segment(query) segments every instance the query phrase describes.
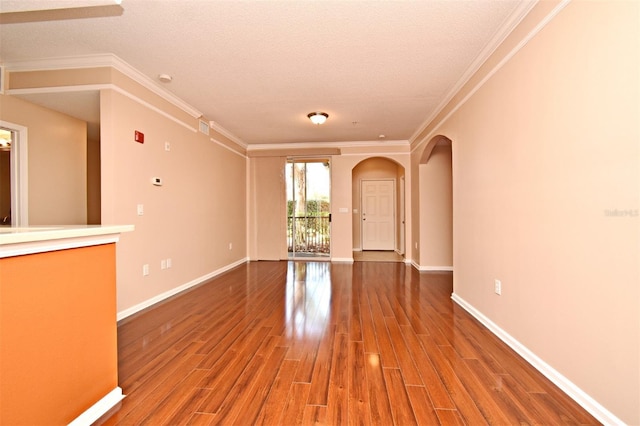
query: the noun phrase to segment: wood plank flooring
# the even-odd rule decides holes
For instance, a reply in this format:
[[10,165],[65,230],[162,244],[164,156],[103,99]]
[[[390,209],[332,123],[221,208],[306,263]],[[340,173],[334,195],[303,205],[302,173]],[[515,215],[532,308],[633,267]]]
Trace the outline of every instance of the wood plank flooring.
[[119,383],[127,396],[111,416],[100,421],[105,425],[192,425],[235,424],[426,425],[598,424],[598,422],[450,300],[453,276],[449,273],[420,273],[403,263],[359,262],[350,265],[325,262],[282,262],[250,262],[153,308],[123,321],[118,328],[119,352]]
[[353,258],[355,262],[363,262],[361,261],[370,262],[404,262],[404,257],[396,252],[394,251],[353,251]]

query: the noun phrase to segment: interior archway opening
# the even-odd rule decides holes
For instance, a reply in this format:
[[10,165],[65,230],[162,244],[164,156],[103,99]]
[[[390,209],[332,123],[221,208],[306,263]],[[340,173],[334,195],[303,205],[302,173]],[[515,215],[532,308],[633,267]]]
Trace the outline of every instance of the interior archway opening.
[[427,144],[422,154],[419,165],[418,185],[419,189],[419,244],[416,250],[417,262],[421,271],[453,271],[453,184],[452,161],[452,140],[439,134]]
[[360,162],[352,170],[352,241],[354,261],[386,261],[403,262],[405,251],[405,219],[406,215],[405,200],[405,168],[395,161],[384,157],[371,157]]

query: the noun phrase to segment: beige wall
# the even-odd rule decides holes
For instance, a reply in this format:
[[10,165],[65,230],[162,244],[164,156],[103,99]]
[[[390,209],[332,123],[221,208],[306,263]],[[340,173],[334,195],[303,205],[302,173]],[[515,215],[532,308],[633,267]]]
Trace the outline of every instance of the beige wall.
[[[453,140],[454,293],[461,298],[625,423],[640,424],[640,275],[639,266],[640,124],[640,2],[587,2],[573,1],[499,69],[451,115],[436,123],[422,139],[425,143],[439,133]],[[494,294],[494,279],[502,279],[502,296]],[[541,2],[530,16],[538,16],[541,9],[549,10],[549,2]],[[422,147],[412,156],[412,171],[416,170]],[[519,42],[511,38],[504,44],[514,46]],[[534,28],[529,18],[522,25]]]
[[423,159],[419,167],[419,198],[418,202],[420,209],[419,221],[420,225],[419,232],[420,238],[418,263],[421,270],[447,270],[453,267],[453,249],[452,244],[453,240],[452,191],[452,171],[451,144],[438,144],[433,149],[428,157]]
[[[102,224],[135,224],[135,231],[122,236],[117,248],[118,310],[122,312],[155,300],[164,295],[198,282],[246,258],[246,158],[197,131],[197,119],[187,122],[171,119],[133,98],[112,90],[102,90],[101,97]],[[145,133],[144,145],[134,142],[135,130]],[[171,258],[172,268],[161,270],[161,261]],[[152,186],[151,177],[163,178],[163,186]],[[137,204],[144,204],[144,215],[137,216]],[[142,276],[143,264],[149,264],[150,275]],[[165,142],[170,142],[170,151],[165,151]]]
[[[286,157],[252,157],[250,161],[251,182],[250,186],[249,245],[249,258],[256,260],[268,260],[285,259],[287,255],[286,238],[284,168]],[[331,210],[332,214],[331,231],[331,257],[333,261],[353,262],[354,232],[353,206],[354,198],[353,170],[360,163],[375,157],[372,164],[376,164],[384,169],[383,174],[392,176],[398,180],[409,165],[410,158],[404,147],[394,152],[387,148],[386,152],[376,152],[379,148],[360,147],[352,149],[342,149],[347,155],[331,155]],[[371,176],[379,175],[374,168],[367,168],[365,174]],[[411,176],[405,176],[407,192],[411,190]],[[408,216],[406,225],[408,236],[411,231],[411,222]],[[407,258],[412,259],[409,251]]]
[[30,225],[40,225],[87,224],[87,202],[86,123],[74,118],[11,96],[0,95],[0,119],[26,127],[28,131],[28,204]]
[[[61,153],[48,153],[52,164],[64,165],[64,169],[82,189],[83,203],[81,207],[84,220],[106,224],[134,224],[137,231],[123,236],[117,250],[118,266],[118,310],[120,315],[127,315],[201,281],[245,260],[247,255],[246,187],[247,173],[245,150],[212,129],[209,136],[198,132],[198,119],[117,71],[107,67],[94,69],[11,73],[11,89],[47,90],[48,86],[92,84],[105,88],[100,92],[101,126],[100,141],[87,141],[84,122],[82,144],[72,148],[75,157],[83,157],[75,164],[65,163],[55,156]],[[46,154],[37,143],[44,130],[32,130],[30,121],[12,120],[17,111],[40,123],[44,121],[31,106],[26,110],[23,101],[10,96],[3,96],[0,105],[3,119],[29,127],[29,198],[32,203],[51,205],[41,191],[31,189],[38,180],[31,177],[34,171],[45,171],[41,160],[36,167],[32,167],[34,152],[39,161]],[[60,122],[59,129],[46,129],[47,134],[73,131],[76,125],[70,122]],[[145,133],[145,144],[139,144],[132,141],[135,129]],[[162,187],[153,186],[150,179],[157,175],[165,181]],[[69,199],[56,204],[60,209],[74,205]],[[144,204],[144,216],[138,216],[135,209],[138,204]],[[41,210],[30,205],[31,224],[35,224],[33,214]],[[171,268],[161,269],[161,262],[171,259]],[[143,278],[142,269],[146,263],[151,273]],[[165,151],[165,142],[170,142],[170,151]],[[86,174],[87,166],[93,173]]]
[[[393,161],[379,157],[375,157],[364,160],[354,167],[352,173],[352,220],[353,238],[352,243],[354,249],[358,250],[362,248],[361,241],[362,222],[361,209],[361,181],[364,179],[394,179],[396,184],[396,203],[399,198],[398,193],[400,177],[404,176],[403,168]],[[398,205],[396,205],[396,229],[398,229],[399,215]],[[396,243],[400,240],[396,238]]]
[[250,260],[276,260],[287,259],[286,224],[285,169],[286,157],[263,157],[251,159],[251,182],[250,191],[251,195],[250,212],[250,238],[252,242],[250,252]]
[[[454,292],[461,298],[626,423],[640,424],[640,295],[639,154],[640,54],[639,3],[573,1],[529,41],[525,38],[558,2],[539,2],[521,24],[421,134],[410,155],[404,148],[384,146],[342,149],[342,155],[332,155],[332,259],[350,261],[354,244],[353,201],[353,168],[370,157],[386,157],[404,166],[411,214],[407,219],[407,259],[422,263],[422,254],[413,249],[431,239],[419,223],[426,208],[419,201],[427,184],[420,179],[420,161],[428,143],[441,134],[453,140],[453,242]],[[213,135],[221,144],[197,132],[197,120],[152,94],[115,70],[97,69],[90,76],[74,75],[72,82],[116,84],[125,94],[103,89],[101,96],[102,223],[132,223],[137,231],[123,235],[118,250],[118,310],[123,311],[194,282],[257,253],[259,234],[272,230],[271,219],[260,210],[261,197],[275,197],[275,188],[262,193],[262,166],[271,171],[273,164],[250,163],[223,135]],[[33,136],[27,117],[41,118],[17,99],[0,95],[1,119],[30,127],[30,140],[51,141],[51,131]],[[47,172],[52,162],[37,153],[35,170]],[[37,213],[52,205],[46,196],[38,196]],[[146,134],[144,146],[133,142],[134,129]],[[26,74],[12,81],[24,88],[32,87]],[[503,281],[501,297],[492,292],[495,278]],[[161,176],[165,183],[161,188],[150,185],[151,176]],[[160,260],[172,258],[172,269],[160,270]],[[136,216],[136,204],[145,205],[145,216]],[[142,264],[150,264],[150,275],[142,278]],[[68,80],[66,74],[55,74],[59,85]],[[513,48],[524,41],[523,47],[508,58]],[[52,78],[48,71],[39,73],[38,79]],[[171,152],[164,151],[164,141],[171,142]]]
[[[353,234],[357,232],[354,227],[353,203],[360,197],[354,199],[354,193],[353,172],[357,165],[366,160],[374,158],[378,161],[390,161],[393,166],[385,165],[385,170],[393,175],[398,181],[402,173],[400,170],[408,170],[410,163],[410,157],[403,147],[360,147],[356,148],[342,148],[342,155],[332,157],[332,181],[331,185],[332,193],[331,201],[332,207],[332,259],[338,261],[352,261],[354,244]],[[408,194],[411,190],[411,175],[405,175],[405,186]],[[411,235],[411,219],[407,216],[406,231],[407,235]],[[410,260],[412,255],[411,248],[407,246],[406,258]],[[346,208],[346,212],[339,211]]]

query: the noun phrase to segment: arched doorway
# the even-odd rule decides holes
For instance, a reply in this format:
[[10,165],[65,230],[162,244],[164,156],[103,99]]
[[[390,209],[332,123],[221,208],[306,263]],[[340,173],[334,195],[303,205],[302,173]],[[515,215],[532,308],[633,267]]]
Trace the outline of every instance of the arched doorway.
[[453,188],[452,165],[452,141],[447,137],[440,135],[431,139],[425,148],[420,158],[418,182],[419,192],[419,239],[418,262],[420,271],[453,271]]
[[[371,157],[360,162],[352,170],[352,205],[353,209],[352,222],[352,243],[354,254],[354,260],[373,260],[377,258],[396,261],[403,261],[405,235],[404,230],[405,217],[404,190],[405,168],[395,161],[382,157]],[[365,253],[370,259],[363,257]]]

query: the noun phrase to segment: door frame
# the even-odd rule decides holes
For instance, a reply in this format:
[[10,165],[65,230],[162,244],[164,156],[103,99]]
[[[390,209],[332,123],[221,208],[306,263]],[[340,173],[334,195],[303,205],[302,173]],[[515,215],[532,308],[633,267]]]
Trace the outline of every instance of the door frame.
[[15,227],[24,227],[28,226],[28,152],[27,148],[28,144],[28,129],[24,126],[2,120],[0,120],[0,127],[13,132],[17,137],[12,143],[10,159],[11,175],[11,214],[12,220],[11,225]]
[[405,176],[400,177],[399,199],[400,197],[399,208],[399,231],[398,230],[399,243],[397,246],[396,251],[401,255],[405,255],[405,244],[406,220],[405,197],[405,186],[406,188]]
[[[312,156],[291,156],[286,158],[285,164],[292,164],[292,170],[295,164],[306,163],[328,163],[329,167],[328,174],[329,172],[328,181],[329,213],[328,234],[329,244],[328,248],[329,252],[325,254],[314,252],[314,256],[297,256],[295,248],[295,211],[292,225],[293,227],[292,233],[293,231],[292,251],[287,251],[288,258],[291,260],[299,260],[328,261],[331,259],[332,243],[332,222],[331,217],[332,189],[332,160],[330,156],[320,156],[316,157]],[[285,204],[285,215],[288,215],[288,205]],[[286,181],[288,177],[285,172],[285,190],[287,185]],[[285,202],[288,203],[288,195],[285,195]],[[305,185],[307,185],[307,181],[305,179]],[[295,193],[293,201],[295,202]],[[296,178],[292,175],[292,179]],[[288,225],[286,231],[288,233]]]
[[397,216],[397,205],[396,184],[397,186],[396,178],[364,178],[360,180],[360,213],[359,217],[360,229],[360,243],[361,251],[365,251],[364,244],[364,237],[363,214],[363,208],[364,204],[363,195],[363,183],[369,181],[389,181],[393,182],[392,189],[393,193],[392,202],[393,216],[392,220],[393,224],[393,240],[394,251],[397,251],[397,243],[398,225],[396,220]]

